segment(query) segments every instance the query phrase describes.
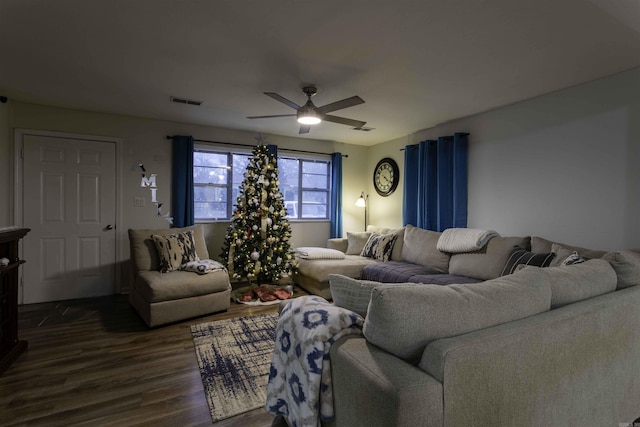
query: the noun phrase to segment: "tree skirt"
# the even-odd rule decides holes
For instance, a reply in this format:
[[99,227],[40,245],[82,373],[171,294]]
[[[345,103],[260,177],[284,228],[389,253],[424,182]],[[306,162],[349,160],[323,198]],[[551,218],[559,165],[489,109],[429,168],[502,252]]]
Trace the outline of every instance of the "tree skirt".
[[278,313],[271,313],[204,323],[190,326],[206,397],[214,423],[227,418],[265,406],[266,400],[266,390],[272,353],[275,346],[275,332],[278,319]]

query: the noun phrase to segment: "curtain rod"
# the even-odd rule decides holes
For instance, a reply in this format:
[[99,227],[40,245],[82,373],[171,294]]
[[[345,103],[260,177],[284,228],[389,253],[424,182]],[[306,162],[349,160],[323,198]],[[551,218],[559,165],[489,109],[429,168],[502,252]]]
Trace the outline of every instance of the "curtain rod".
[[[202,142],[213,143],[221,145],[233,146],[244,147],[254,147],[254,145],[248,144],[234,143],[230,143],[215,141],[199,139],[194,139],[195,142]],[[307,154],[314,154],[331,156],[332,153],[324,153],[320,152],[310,151],[291,149],[283,149],[284,151],[289,152],[293,152]],[[174,137],[167,134],[166,139],[171,139]],[[348,154],[342,154],[342,157],[349,157]]]
[[[464,136],[467,136],[471,134],[469,133],[462,132],[460,133],[456,133],[456,134]],[[443,138],[453,138],[453,136],[446,136]],[[401,151],[405,151],[405,148],[402,148],[398,150]],[[417,145],[419,144],[410,144],[413,146]],[[435,141],[434,139],[433,141]]]

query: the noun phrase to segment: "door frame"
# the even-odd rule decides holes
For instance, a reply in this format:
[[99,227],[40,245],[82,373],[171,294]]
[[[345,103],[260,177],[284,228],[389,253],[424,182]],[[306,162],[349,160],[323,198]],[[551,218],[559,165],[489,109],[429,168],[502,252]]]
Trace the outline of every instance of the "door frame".
[[[120,244],[125,240],[123,235],[125,230],[122,226],[123,208],[121,200],[122,190],[122,168],[123,142],[121,138],[53,131],[16,128],[14,134],[14,221],[17,226],[23,227],[24,180],[23,175],[23,145],[24,137],[29,135],[69,139],[88,140],[115,144],[115,210],[116,214],[115,223],[115,244],[114,291],[117,295],[122,293],[122,265],[121,258],[123,251]],[[23,269],[19,269],[19,302],[22,306],[24,302],[23,285],[24,287]],[[20,255],[22,258],[22,246],[20,246]]]

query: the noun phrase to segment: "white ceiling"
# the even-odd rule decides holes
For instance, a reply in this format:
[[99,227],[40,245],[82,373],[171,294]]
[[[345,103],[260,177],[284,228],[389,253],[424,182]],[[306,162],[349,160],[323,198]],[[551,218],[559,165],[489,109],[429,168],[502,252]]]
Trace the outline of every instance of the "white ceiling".
[[[369,145],[401,137],[446,121],[499,107],[640,66],[640,2],[636,0],[217,0],[188,1],[168,0],[0,0],[0,94],[16,100],[66,107],[293,136],[299,135],[295,118],[248,120],[246,116],[293,113],[292,109],[262,94],[273,91],[301,105],[305,100],[300,87],[314,83],[320,92],[312,99],[319,106],[357,94],[367,102],[332,114],[365,121],[375,131],[359,132],[340,124],[322,123],[302,137]],[[170,96],[205,101],[200,108],[170,103]]]

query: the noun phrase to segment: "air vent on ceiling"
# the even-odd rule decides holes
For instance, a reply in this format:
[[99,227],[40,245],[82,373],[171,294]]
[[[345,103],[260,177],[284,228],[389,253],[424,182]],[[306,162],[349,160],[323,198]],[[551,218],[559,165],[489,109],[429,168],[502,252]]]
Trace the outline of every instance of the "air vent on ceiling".
[[365,132],[369,132],[375,129],[376,128],[366,127],[353,127],[352,130]]
[[202,101],[192,100],[182,98],[174,97],[173,96],[169,99],[173,102],[183,104],[198,106],[202,105]]

